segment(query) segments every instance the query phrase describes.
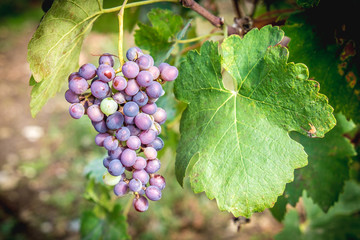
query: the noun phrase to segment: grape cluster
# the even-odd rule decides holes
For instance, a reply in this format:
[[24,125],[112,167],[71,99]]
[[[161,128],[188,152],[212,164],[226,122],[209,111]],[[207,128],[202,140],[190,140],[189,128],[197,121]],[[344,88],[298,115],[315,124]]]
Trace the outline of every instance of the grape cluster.
[[154,66],[154,59],[149,55],[143,53],[141,49],[134,47],[127,50],[126,56],[128,60],[121,67],[121,71],[114,71],[114,57],[109,54],[100,55],[98,68],[88,63],[81,66],[78,72],[69,75],[69,88],[65,94],[66,100],[70,103],[69,112],[72,118],[78,119],[87,114],[93,126],[98,133],[95,138],[95,143],[108,151],[108,155],[103,161],[103,166],[108,169],[103,176],[104,184],[114,186],[114,194],[120,197],[130,192],[135,195],[133,206],[139,213],[148,210],[148,200],[156,201],[160,199],[166,183],[164,177],[156,173],[160,168],[161,164],[156,153],[164,147],[164,141],[158,136],[161,132],[161,126],[165,121],[167,117],[165,110],[156,105],[156,100],[165,93],[161,85],[168,81],[174,81],[178,75],[178,68],[162,62],[158,67]]

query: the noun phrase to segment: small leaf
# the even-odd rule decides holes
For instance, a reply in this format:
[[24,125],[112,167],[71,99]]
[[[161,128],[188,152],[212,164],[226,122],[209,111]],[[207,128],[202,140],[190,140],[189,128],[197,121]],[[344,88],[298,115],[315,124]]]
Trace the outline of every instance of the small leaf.
[[103,166],[103,159],[96,159],[92,161],[91,161],[85,166],[84,171],[84,175],[86,175],[90,178],[92,178],[98,183],[103,183],[103,179],[102,178],[105,171],[104,167]]
[[[205,191],[210,199],[216,198],[220,209],[230,211],[236,216],[248,216],[273,205],[279,195],[283,193],[285,184],[293,180],[293,170],[307,165],[307,156],[301,145],[289,137],[288,132],[295,130],[307,134],[302,128],[311,123],[318,129],[317,136],[321,137],[335,125],[335,118],[325,96],[318,93],[319,89],[316,82],[308,80],[308,70],[304,64],[287,63],[288,53],[287,49],[280,46],[270,47],[277,44],[282,38],[283,32],[276,27],[267,26],[259,30],[252,30],[242,39],[235,35],[224,40],[222,47],[223,58],[219,53],[217,43],[205,42],[201,48],[200,53],[193,51],[189,52],[185,61],[181,64],[179,76],[175,83],[175,92],[178,99],[189,104],[182,116],[180,128],[181,136],[177,151],[176,166],[177,179],[182,185],[185,172],[189,172],[192,187],[195,193]],[[238,85],[235,91],[227,90],[222,83],[221,62],[222,57],[224,67],[234,78]]]
[[169,55],[169,51],[174,47],[176,34],[180,31],[183,24],[183,20],[180,16],[175,14],[171,10],[157,9],[153,9],[148,13],[148,17],[152,25],[152,26],[147,25],[139,22],[139,29],[135,33],[135,42],[139,47],[150,51],[150,54],[154,59],[157,65],[158,64],[165,61]]
[[66,83],[67,76],[78,67],[78,61],[82,43],[85,37],[90,31],[93,23],[101,13],[102,5],[102,0],[97,1],[93,0],[89,1],[87,0],[71,1],[67,0],[65,1],[55,1],[50,9],[44,16],[38,28],[29,43],[28,48],[28,60],[33,77],[37,84],[34,85],[31,94],[31,100],[30,104],[32,116],[35,116],[46,102],[59,91],[64,83]]

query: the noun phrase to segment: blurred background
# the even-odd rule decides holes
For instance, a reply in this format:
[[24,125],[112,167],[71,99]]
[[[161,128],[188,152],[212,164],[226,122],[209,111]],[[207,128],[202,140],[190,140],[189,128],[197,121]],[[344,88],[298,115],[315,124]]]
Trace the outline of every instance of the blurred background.
[[[89,200],[88,186],[97,182],[86,175],[87,168],[98,167],[101,174],[104,170],[101,162],[106,151],[94,144],[95,131],[87,117],[77,120],[71,119],[68,113],[68,104],[63,97],[66,87],[48,102],[35,119],[31,117],[29,105],[31,88],[28,83],[31,75],[27,61],[27,45],[43,14],[42,1],[18,0],[2,0],[0,4],[0,97],[1,121],[0,128],[0,239],[67,239],[71,240],[80,239],[80,220],[83,212],[93,208],[94,204]],[[282,225],[273,218],[268,210],[254,215],[248,223],[239,225],[245,219],[235,220],[231,214],[219,211],[215,201],[208,200],[205,194],[194,194],[187,183],[183,190],[176,181],[174,171],[176,141],[178,137],[176,130],[164,136],[167,147],[161,151],[162,168],[159,172],[166,176],[167,186],[160,201],[151,203],[148,212],[140,214],[131,208],[127,215],[128,221],[128,234],[134,239],[270,239],[282,229]],[[84,42],[79,64],[88,62],[97,63],[98,55],[104,52],[117,53],[117,21],[111,18],[99,21]],[[233,11],[231,1],[216,1],[221,7],[221,15],[232,19]],[[196,23],[199,34],[208,33],[213,28],[210,24],[198,18]],[[125,34],[125,49],[134,46],[133,28]],[[125,209],[128,199],[117,200],[108,188],[110,194],[107,200],[120,203]],[[138,11],[140,21],[146,22],[146,14],[150,7]],[[173,121],[173,129],[177,129],[177,122]]]

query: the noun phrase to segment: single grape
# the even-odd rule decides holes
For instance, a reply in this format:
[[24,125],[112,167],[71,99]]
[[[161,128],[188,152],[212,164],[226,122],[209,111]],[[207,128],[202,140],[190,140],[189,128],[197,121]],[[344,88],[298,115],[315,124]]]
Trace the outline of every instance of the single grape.
[[154,173],[158,171],[160,169],[161,165],[160,161],[157,159],[153,159],[155,160],[149,160],[147,163],[147,165],[144,170],[148,173],[150,173],[148,174]]
[[153,76],[153,78],[154,80],[159,78],[160,74],[160,72],[159,68],[155,66],[151,66],[148,70]]
[[97,74],[100,80],[104,82],[109,82],[115,78],[116,74],[115,75],[115,71],[110,65],[104,64],[100,65],[99,66],[97,69]]
[[161,199],[162,194],[160,189],[156,186],[148,186],[145,191],[145,193],[148,199],[153,201],[157,201]]
[[112,129],[110,130],[115,130],[120,128],[123,124],[124,120],[124,116],[120,112],[116,112],[106,118],[108,119],[106,121],[107,128]]
[[156,112],[154,113],[156,114],[151,115],[155,118],[153,119],[160,124],[163,124],[166,120],[167,116],[166,111],[162,108],[158,107]]
[[162,131],[161,126],[160,124],[156,122],[152,122],[152,124],[150,128],[151,129],[155,131],[156,133],[156,135],[160,135],[161,133],[161,129]]
[[128,140],[127,139],[126,144],[129,149],[136,150],[140,148],[141,144],[141,143],[140,139],[136,136],[130,136]]
[[107,133],[100,133],[95,136],[95,141],[96,145],[101,146],[102,148],[103,144],[103,143],[106,137],[111,136]]
[[67,102],[72,103],[78,103],[80,102],[79,97],[80,96],[76,94],[69,89],[65,92],[65,98]]
[[156,103],[147,103],[147,104],[142,107],[141,106],[141,111],[144,113],[151,115],[155,113],[157,109],[157,107]]
[[137,47],[131,47],[133,48],[129,48],[127,51],[126,56],[129,61],[135,61],[138,57],[142,55],[142,51]]
[[152,160],[156,159],[157,155],[157,152],[155,148],[151,147],[146,147],[144,150],[145,157],[150,160]]
[[81,77],[80,76],[78,72],[74,72],[70,74],[68,78],[68,82],[70,82],[73,78],[77,77]]
[[139,69],[140,71],[138,64],[134,63],[136,62],[129,61],[127,63],[126,61],[122,67],[122,72],[124,76],[125,77],[129,79],[133,79],[134,78],[139,74]]
[[101,55],[99,59],[99,65],[107,64],[108,65],[112,67],[114,66],[114,60],[111,54],[107,53],[105,53]]
[[113,160],[109,163],[109,165],[108,170],[110,174],[114,176],[118,176],[124,173],[125,169],[123,165],[121,164],[120,160],[116,159],[115,159]]
[[103,99],[100,105],[101,110],[104,114],[109,115],[110,115],[116,112],[118,108],[118,105],[113,98],[109,97],[104,99]]
[[80,103],[74,103],[70,105],[69,110],[70,116],[75,119],[79,119],[80,118],[84,115],[85,111],[85,110],[84,106]]
[[127,86],[124,91],[127,95],[132,97],[133,96],[139,92],[140,88],[138,84],[134,79],[130,79],[127,84]]
[[176,67],[172,66],[166,66],[162,68],[161,73],[161,79],[165,81],[173,81],[177,78],[178,74],[178,69]]
[[119,141],[113,136],[109,136],[105,138],[103,144],[104,148],[110,151],[113,150],[117,149],[119,145]]
[[122,164],[126,167],[130,167],[135,163],[136,159],[137,156],[135,151],[130,149],[126,149],[122,152],[120,160]]
[[140,91],[135,95],[134,95],[132,100],[136,103],[137,103],[139,107],[141,107],[147,104],[148,100],[148,97],[146,93],[142,91]]
[[126,103],[125,104],[123,108],[123,111],[124,115],[128,116],[129,117],[135,117],[139,112],[139,106],[134,102],[131,101]]
[[138,128],[142,130],[146,130],[150,128],[152,124],[152,120],[148,114],[143,113],[139,113],[135,118],[134,120],[135,124]]
[[131,177],[139,179],[142,183],[143,184],[147,184],[149,180],[149,174],[144,170],[136,170],[133,172],[133,176]]
[[139,57],[136,61],[136,62],[139,66],[140,70],[145,70],[149,69],[152,65],[153,64],[153,60],[152,60],[150,55],[143,55]]
[[171,66],[167,63],[161,63],[158,67],[160,72],[167,66]]
[[117,139],[120,141],[127,141],[129,139],[130,135],[130,130],[126,127],[122,127],[118,129],[115,134]]
[[109,130],[108,129],[106,125],[106,123],[103,119],[102,121],[96,122],[92,122],[92,124],[97,132],[101,133],[105,133]]
[[79,76],[77,76],[73,78],[69,81],[69,89],[76,94],[81,94],[85,92],[89,87],[89,85],[87,81],[83,78]]
[[150,185],[155,186],[156,186],[161,190],[163,190],[165,188],[166,184],[165,178],[162,176],[158,174],[156,174],[152,176],[149,181]]
[[119,147],[114,150],[108,151],[109,158],[110,156],[113,159],[120,159],[121,154],[124,149],[124,148],[119,146]]
[[107,95],[110,89],[107,83],[103,82],[99,80],[95,80],[91,85],[91,92],[93,96],[99,99],[105,98]]
[[112,97],[117,104],[124,104],[126,102],[124,94],[120,92],[116,92],[118,93],[115,93]]
[[125,124],[128,125],[133,125],[134,123],[134,121],[135,117],[131,117],[125,116],[124,119]]
[[101,110],[99,105],[91,105],[87,110],[87,114],[90,120],[96,122],[98,122],[104,119],[104,115]]
[[127,81],[124,77],[118,76],[117,76],[113,79],[113,83],[112,85],[116,90],[120,91],[124,90],[127,86]]
[[123,181],[120,181],[119,183],[114,186],[114,194],[119,197],[123,196],[127,193],[129,188],[127,183]]
[[139,192],[142,188],[142,182],[138,179],[135,178],[131,179],[128,185],[129,186],[129,190],[135,192]]
[[96,75],[96,70],[97,70],[95,66],[93,64],[89,63],[88,63],[86,64],[85,64],[80,67],[79,71],[78,71],[80,76],[87,80],[89,80],[95,77]]
[[127,125],[127,127],[130,131],[130,135],[133,136],[138,136],[141,132],[140,128],[139,130],[135,125]]
[[164,147],[164,143],[162,139],[159,137],[157,137],[154,141],[149,144],[147,144],[147,147],[152,147],[156,149],[158,151],[159,151]]
[[153,84],[152,84],[146,88],[146,91],[147,95],[151,98],[158,98],[162,95],[163,89],[160,83],[155,81],[154,80]]
[[139,86],[143,87],[147,87],[151,85],[154,81],[153,75],[148,71],[142,70],[144,71],[140,71],[136,78],[136,82],[137,82]]
[[154,141],[156,137],[157,136],[155,131],[150,129],[148,130],[146,130],[140,133],[139,136],[140,139],[142,144],[146,144],[145,145],[150,143]]
[[118,176],[115,176],[111,175],[107,170],[103,175],[103,181],[106,185],[113,186],[120,182],[121,178],[122,180],[122,175]]
[[134,199],[133,204],[134,209],[139,212],[144,212],[148,210],[148,206],[149,206],[148,200],[143,196],[142,196],[138,198],[136,198]]
[[108,156],[109,157],[104,158],[103,161],[103,166],[106,168],[108,168],[110,163],[113,159],[112,158]]
[[147,162],[143,157],[139,156],[136,159],[135,164],[134,162],[133,168],[137,170],[141,170],[145,168],[147,163]]

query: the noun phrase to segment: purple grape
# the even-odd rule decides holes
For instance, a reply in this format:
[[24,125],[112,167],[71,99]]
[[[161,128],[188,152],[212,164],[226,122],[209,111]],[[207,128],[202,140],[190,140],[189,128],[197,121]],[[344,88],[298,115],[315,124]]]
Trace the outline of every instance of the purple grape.
[[105,138],[103,144],[104,148],[110,151],[113,150],[117,149],[119,145],[119,143],[117,139],[113,136],[109,136]]
[[112,67],[114,66],[114,60],[111,54],[107,53],[105,53],[101,55],[99,59],[99,65],[107,64],[108,65]]
[[126,61],[122,67],[122,72],[124,76],[125,77],[129,79],[133,79],[134,78],[139,74],[139,69],[140,71],[138,64],[134,63],[136,62],[129,61],[127,63]]
[[129,190],[135,192],[139,192],[142,188],[142,182],[138,179],[135,178],[131,179],[128,185],[129,186]]
[[134,95],[132,100],[136,103],[137,103],[139,107],[141,107],[147,104],[148,100],[148,97],[145,92],[141,91],[140,91],[135,95]]
[[142,107],[141,106],[141,111],[147,114],[151,115],[155,113],[157,109],[157,105],[154,103],[147,103],[147,104]]
[[135,61],[138,57],[142,55],[142,51],[137,47],[131,47],[133,48],[129,48],[127,51],[126,56],[129,61]]
[[123,148],[119,146],[119,147],[114,150],[108,151],[108,155],[113,159],[120,159],[120,157],[124,148]]
[[[145,190],[142,188],[141,190],[137,192],[140,196],[143,196],[145,194]],[[144,184],[143,187],[146,187]]]
[[90,106],[87,110],[87,114],[90,120],[96,122],[98,122],[104,119],[104,114],[101,112],[100,107],[99,105],[94,105]]
[[155,66],[151,66],[148,70],[153,76],[153,78],[154,80],[159,78],[160,74],[160,72],[159,68]]
[[97,70],[95,66],[93,64],[89,63],[82,65],[79,70],[79,75],[84,78],[84,79],[89,80],[95,77],[96,75],[96,70]]
[[144,154],[146,157],[146,158],[151,160],[156,159],[157,155],[157,152],[155,148],[151,147],[146,147],[144,150]]
[[128,140],[128,139],[130,136],[130,130],[126,127],[123,127],[119,128],[116,132],[116,138],[120,141],[124,141]]
[[69,88],[73,93],[77,94],[81,94],[85,92],[89,87],[89,85],[87,81],[83,78],[79,76],[76,76],[70,80],[69,83]]
[[156,186],[161,190],[163,190],[165,188],[166,184],[165,178],[162,176],[158,174],[156,174],[152,176],[149,181],[150,185],[155,186]]
[[160,189],[156,186],[148,186],[145,191],[145,193],[148,199],[153,201],[157,201],[161,199],[162,194]]
[[122,181],[119,182],[119,183],[114,186],[114,194],[119,197],[123,196],[127,193],[129,188],[128,189],[128,184],[126,182]]
[[138,136],[141,132],[140,128],[139,130],[135,125],[129,125],[127,126],[130,131],[130,135],[133,136]]
[[148,210],[148,206],[149,206],[148,200],[143,196],[142,196],[138,198],[136,198],[134,199],[133,204],[134,209],[139,212],[144,212]]
[[110,130],[115,130],[120,128],[123,124],[124,120],[124,116],[119,112],[115,112],[115,113],[109,116],[108,117],[106,121],[107,128],[112,129]]
[[78,72],[74,72],[70,74],[68,78],[68,82],[70,82],[73,78],[77,77],[81,77],[80,76]]
[[157,135],[161,134],[161,129],[162,131],[161,126],[159,123],[155,122],[154,121],[150,129],[154,130],[156,132],[156,136]]
[[159,151],[164,147],[164,143],[162,139],[159,137],[157,137],[154,141],[149,144],[147,144],[147,147],[152,147],[156,149],[158,151]]
[[162,108],[158,107],[156,112],[154,113],[156,114],[151,115],[155,118],[153,119],[160,124],[163,124],[166,120],[167,116],[166,111]]
[[95,80],[91,85],[91,92],[94,97],[101,99],[106,97],[110,89],[107,83],[103,82],[99,80]]
[[136,159],[135,164],[134,162],[133,168],[136,170],[141,170],[145,168],[147,163],[147,161],[142,157],[138,156]]
[[107,133],[100,133],[95,136],[95,141],[96,145],[101,146],[102,148],[105,138],[109,136],[111,136]]
[[127,95],[131,97],[138,93],[140,89],[139,85],[137,83],[134,79],[130,79],[128,82],[126,89],[124,91]]
[[124,104],[126,102],[124,94],[120,92],[116,92],[118,93],[115,93],[112,97],[117,104]]
[[72,103],[78,103],[80,102],[79,97],[80,96],[76,94],[69,89],[65,92],[65,98],[67,102]]
[[131,167],[135,163],[136,159],[137,156],[135,151],[130,149],[126,149],[122,152],[120,160],[122,164],[126,167]]
[[139,179],[142,183],[143,184],[147,184],[149,180],[149,174],[144,170],[136,170],[133,172],[133,176],[131,177]]
[[120,91],[124,90],[127,86],[127,81],[124,77],[118,76],[117,76],[113,79],[113,83],[112,85],[116,90]]
[[159,98],[151,98],[149,97],[148,103],[156,103],[158,99]]
[[108,129],[106,125],[106,123],[103,119],[102,121],[96,122],[92,122],[92,124],[97,132],[101,133],[105,133],[109,130]]
[[135,117],[139,112],[139,106],[134,102],[131,101],[126,103],[125,104],[123,108],[124,115],[128,116],[129,117]]
[[161,79],[165,81],[173,81],[177,78],[178,74],[178,69],[176,67],[172,66],[166,66],[162,68],[161,73]]
[[141,143],[140,139],[136,136],[130,136],[128,140],[127,139],[126,144],[129,149],[136,150],[140,148],[141,144]]
[[160,169],[161,165],[160,161],[157,159],[153,159],[155,160],[150,160],[147,162],[147,166],[145,167],[145,171],[150,174],[153,173],[157,172]]
[[134,120],[135,124],[138,128],[142,130],[146,130],[150,128],[152,124],[152,120],[148,114],[143,113],[139,113],[135,118]]
[[171,66],[167,63],[161,63],[158,67],[160,72],[167,66]]
[[134,121],[135,117],[131,117],[125,116],[124,119],[125,124],[129,125],[133,125],[134,123]]
[[70,105],[69,110],[70,116],[75,119],[79,119],[80,118],[84,115],[85,111],[85,110],[84,106],[80,103],[74,103]]
[[119,176],[124,173],[125,169],[123,165],[121,164],[120,160],[116,159],[112,160],[109,164],[108,171],[111,175],[115,176]]
[[110,65],[104,64],[100,65],[99,66],[97,69],[97,74],[100,80],[104,82],[109,82],[115,78],[116,74],[115,75],[115,71]]
[[146,144],[145,145],[150,143],[154,141],[156,137],[157,136],[155,131],[150,129],[148,130],[146,130],[140,133],[139,137],[141,141],[142,144]]
[[113,159],[111,157],[107,157],[103,159],[103,166],[106,168],[108,168],[110,163]]
[[163,89],[160,83],[155,81],[154,80],[153,84],[152,84],[146,88],[146,91],[147,95],[151,98],[158,98],[162,95]]
[[137,82],[139,86],[143,87],[147,87],[151,85],[154,81],[153,76],[149,71],[142,70],[144,71],[140,71],[136,78],[136,82]]
[[153,61],[150,55],[143,55],[139,57],[136,61],[136,62],[139,66],[140,70],[146,70],[150,68],[153,64]]

